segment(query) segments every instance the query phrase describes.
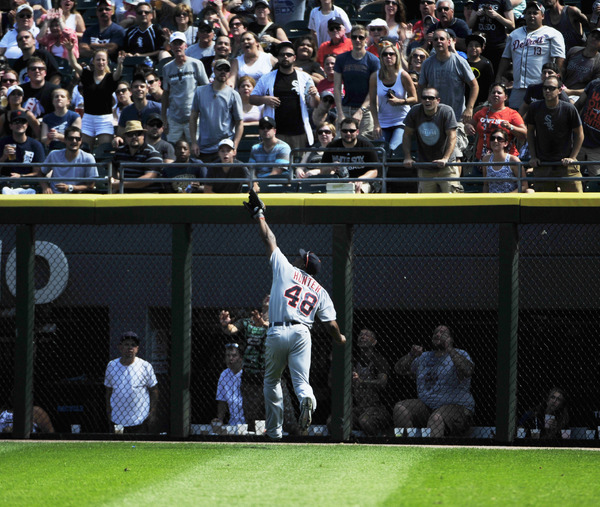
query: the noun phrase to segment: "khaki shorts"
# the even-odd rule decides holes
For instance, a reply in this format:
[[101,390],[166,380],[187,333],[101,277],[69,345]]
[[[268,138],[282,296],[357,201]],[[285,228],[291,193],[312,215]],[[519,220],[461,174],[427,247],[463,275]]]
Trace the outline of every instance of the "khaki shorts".
[[444,435],[460,436],[463,435],[470,429],[472,422],[472,412],[465,407],[460,405],[444,405],[435,410],[431,410],[424,402],[419,399],[406,399],[400,403],[408,410],[411,415],[411,420],[416,427],[426,427],[430,417],[434,415],[439,415],[443,419],[445,428]]
[[[465,192],[459,180],[454,181],[423,181],[419,182],[418,193],[458,193]],[[418,174],[419,178],[425,179],[441,177],[451,177],[460,178],[460,168],[457,166],[452,166],[448,165],[440,169],[419,169]]]
[[[547,177],[551,178],[578,177],[582,176],[578,165],[571,165],[567,166],[541,166],[533,169],[533,177]],[[583,192],[582,183],[581,181],[569,182],[557,180],[555,181],[544,181],[534,182],[534,188],[536,192],[557,192],[560,187],[560,192]]]

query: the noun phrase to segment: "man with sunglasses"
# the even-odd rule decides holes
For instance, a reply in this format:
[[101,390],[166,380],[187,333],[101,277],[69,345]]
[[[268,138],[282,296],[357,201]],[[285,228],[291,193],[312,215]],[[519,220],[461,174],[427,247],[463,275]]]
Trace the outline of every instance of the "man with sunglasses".
[[322,66],[325,58],[327,55],[332,54],[338,55],[352,50],[352,43],[350,39],[346,37],[346,28],[341,17],[335,17],[327,20],[327,29],[330,40],[322,43],[318,48],[316,61]]
[[[231,65],[229,61],[224,59],[220,59],[215,62],[215,79],[213,83],[198,87],[193,96],[189,121],[189,130],[192,141],[192,153],[208,163],[219,161],[219,143],[224,139],[232,139],[236,151],[243,134],[243,109],[241,97],[238,92],[226,84],[231,74]],[[200,121],[200,128],[197,122]]]
[[142,2],[136,6],[136,24],[126,30],[124,49],[128,56],[139,56],[148,57],[156,62],[171,55],[163,49],[167,41],[161,28],[153,24],[153,8],[150,3]]
[[15,166],[3,166],[0,170],[1,176],[14,178],[15,182],[5,186],[2,192],[6,194],[27,193],[36,193],[32,188],[24,188],[17,184],[16,179],[23,177],[41,177],[41,172],[39,167],[23,167],[18,164],[25,163],[30,163],[43,162],[45,155],[45,151],[43,145],[38,141],[27,136],[26,132],[28,125],[25,111],[20,110],[10,112],[9,121],[9,128],[12,135],[0,138],[0,162],[14,162]]
[[[433,19],[435,23],[439,20],[434,16],[436,15],[435,4],[435,0],[419,0],[419,10],[421,15],[421,19],[415,23],[414,23],[413,27],[414,41],[420,41],[426,37],[425,19],[429,17]],[[432,32],[430,38],[430,40],[432,36]]]
[[[42,190],[44,194],[65,193],[80,193],[93,191],[95,186],[94,182],[86,182],[76,181],[77,178],[98,178],[98,171],[96,166],[47,165],[49,166],[42,166],[41,170],[44,175],[51,173],[50,178],[54,179],[65,178],[73,178],[73,180],[61,180],[57,182],[41,183]],[[94,164],[96,161],[92,155],[81,150],[82,135],[80,127],[71,126],[65,129],[64,138],[65,149],[51,151],[43,162],[46,164]]]
[[120,25],[113,23],[112,17],[114,13],[114,3],[110,0],[101,0],[97,3],[96,12],[98,24],[93,24],[87,27],[79,43],[80,57],[91,57],[96,50],[102,49],[106,50],[111,58],[115,60],[120,49],[124,47],[125,31]]
[[292,43],[286,41],[279,44],[277,51],[278,69],[262,76],[257,83],[249,99],[251,105],[264,105],[263,115],[275,118],[278,126],[278,137],[292,148],[303,148],[313,144],[314,140],[313,132],[310,123],[308,108],[315,108],[319,102],[318,91],[310,75],[304,72],[298,71],[293,67],[296,57]]
[[[35,24],[33,18],[33,9],[28,3],[24,3],[18,7],[16,13],[16,22],[14,27],[8,31],[0,41],[0,56],[4,55],[8,59],[16,59],[22,56],[22,53],[17,44],[17,36],[22,30],[30,31],[35,38],[39,33],[39,28]],[[38,46],[37,41],[35,41],[36,48]]]
[[[156,192],[160,191],[160,185],[151,181],[160,176],[160,167],[136,166],[127,166],[126,162],[133,162],[143,164],[155,164],[164,162],[156,149],[145,142],[145,131],[140,121],[135,120],[128,121],[124,130],[124,138],[125,144],[118,148],[114,156],[114,162],[117,168],[118,174],[124,178],[136,178],[136,181],[125,181],[123,185],[125,193]],[[113,178],[111,183],[114,192],[119,191],[120,184],[119,179]]]
[[175,150],[173,145],[163,139],[164,125],[160,113],[153,113],[147,117],[144,126],[146,129],[146,134],[145,138],[147,143],[159,152],[164,162],[169,164],[175,162]]
[[[352,51],[341,54],[337,57],[334,69],[334,95],[339,124],[346,117],[354,118],[360,123],[360,131],[363,136],[370,138],[374,127],[372,116],[369,107],[370,103],[369,88],[371,76],[379,71],[380,65],[379,59],[374,55],[366,51],[367,29],[361,25],[354,25],[351,31]],[[345,94],[342,99],[342,84]]]
[[128,121],[137,120],[145,123],[150,115],[156,113],[161,114],[161,103],[147,100],[147,96],[148,86],[144,74],[136,74],[133,78],[131,85],[133,104],[124,108],[121,113],[118,125],[118,134],[113,141],[113,146],[119,146],[123,141],[122,137]]
[[28,30],[22,30],[17,35],[17,44],[23,55],[12,63],[12,69],[19,73],[19,81],[23,83],[26,81],[25,76],[29,60],[33,57],[37,57],[43,60],[46,65],[47,74],[52,80],[52,84],[60,84],[61,77],[55,57],[48,51],[42,48],[36,48],[36,40],[34,35]]
[[252,147],[249,159],[249,163],[262,163],[267,164],[263,167],[254,167],[253,169],[257,178],[263,178],[281,176],[287,173],[291,150],[289,145],[277,138],[276,122],[273,117],[265,116],[259,120],[259,136],[262,141]]
[[453,0],[437,0],[436,5],[436,14],[438,21],[428,29],[428,34],[440,29],[452,29],[456,35],[456,49],[465,52],[466,50],[466,44],[465,39],[471,32],[467,24],[464,20],[455,17],[454,4]]
[[174,32],[170,37],[171,48],[175,59],[165,65],[162,73],[164,85],[162,96],[162,117],[168,142],[174,143],[183,137],[189,142],[193,141],[189,129],[189,122],[194,94],[197,87],[209,84],[204,65],[197,59],[187,55],[187,44],[185,36],[182,32]]
[[451,107],[440,103],[439,91],[431,87],[425,87],[421,93],[421,103],[413,107],[406,116],[403,142],[404,166],[412,169],[414,162],[411,155],[413,136],[417,136],[417,163],[431,163],[431,166],[422,167],[418,168],[418,177],[422,179],[419,183],[419,193],[454,193],[462,191],[462,185],[457,181],[425,181],[431,178],[457,178],[461,175],[458,167],[449,164],[455,160],[454,151],[456,143],[457,120]]
[[[557,181],[542,181],[534,182],[535,192],[566,192],[582,192],[582,181],[559,181],[565,177],[581,177],[579,166],[575,165],[584,139],[584,133],[581,120],[576,108],[570,103],[559,100],[562,84],[561,76],[553,76],[546,79],[543,84],[544,101],[532,102],[527,117],[527,139],[530,152],[530,164],[533,168],[533,177],[556,177]],[[553,166],[543,165],[548,162],[561,164]]]

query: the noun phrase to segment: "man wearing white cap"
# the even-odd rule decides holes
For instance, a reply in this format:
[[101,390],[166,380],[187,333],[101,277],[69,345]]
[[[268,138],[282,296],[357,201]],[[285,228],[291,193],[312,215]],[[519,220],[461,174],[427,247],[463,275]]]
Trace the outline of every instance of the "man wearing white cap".
[[[236,150],[243,134],[243,111],[241,97],[237,91],[226,84],[232,70],[229,60],[219,59],[214,62],[215,79],[212,84],[199,87],[195,92],[193,98],[189,124],[192,141],[192,154],[199,156],[205,162],[210,163],[219,159],[218,153],[219,143],[224,139],[232,139]],[[198,129],[198,119],[202,127]]]
[[[243,166],[233,166],[230,164],[241,163],[236,158],[237,151],[233,142],[231,139],[224,139],[219,143],[218,154],[220,161],[223,165],[219,167],[212,167],[208,168],[207,179],[228,178],[234,179],[243,178],[250,179],[250,172],[248,168]],[[242,188],[242,182],[211,182],[204,185],[204,193],[239,193]],[[255,182],[255,190],[257,190],[257,183]]]
[[208,79],[203,63],[186,55],[187,44],[185,35],[181,32],[174,32],[170,37],[170,45],[175,59],[165,65],[162,72],[163,93],[162,98],[162,118],[168,142],[174,143],[183,137],[190,143],[194,140],[190,137],[189,122],[193,97],[197,87],[208,84]]
[[17,7],[16,16],[16,22],[13,28],[6,33],[0,41],[0,56],[4,55],[7,59],[16,59],[22,56],[22,53],[17,44],[17,36],[20,31],[25,30],[30,31],[35,38],[39,33],[39,28],[34,24],[33,15],[33,9],[29,4],[25,3]]
[[380,18],[376,18],[369,23],[367,27],[369,31],[369,38],[371,43],[367,46],[367,51],[379,57],[379,44],[383,37],[387,37],[389,33],[389,29],[386,21]]

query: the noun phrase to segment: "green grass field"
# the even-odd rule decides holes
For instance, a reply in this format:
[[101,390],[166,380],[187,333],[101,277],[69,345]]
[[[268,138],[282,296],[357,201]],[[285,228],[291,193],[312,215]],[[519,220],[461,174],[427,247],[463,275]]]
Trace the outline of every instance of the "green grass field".
[[292,505],[416,505],[561,505],[598,505],[600,501],[600,453],[594,450],[542,449],[449,448],[363,445],[210,444],[205,443],[99,442],[18,442],[0,441],[0,505],[12,506],[153,505]]

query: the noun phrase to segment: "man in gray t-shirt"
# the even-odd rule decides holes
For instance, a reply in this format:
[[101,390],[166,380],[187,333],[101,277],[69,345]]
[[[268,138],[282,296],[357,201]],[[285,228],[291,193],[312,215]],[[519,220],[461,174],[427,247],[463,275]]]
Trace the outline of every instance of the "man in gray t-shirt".
[[[206,163],[210,163],[219,160],[218,153],[219,143],[224,139],[231,139],[237,149],[243,133],[243,113],[241,95],[226,84],[231,72],[231,63],[223,58],[215,61],[214,69],[215,73],[215,79],[212,84],[199,87],[194,94],[192,104],[190,120],[190,134],[192,138],[192,153]],[[199,118],[202,128],[197,129]],[[195,137],[198,130],[198,138]]]
[[174,143],[183,136],[188,142],[192,141],[189,130],[189,121],[193,95],[197,87],[208,84],[208,79],[204,66],[199,60],[186,56],[185,51],[187,47],[185,35],[180,32],[174,32],[169,39],[175,59],[164,66],[162,80],[164,91],[162,98],[162,118],[168,142]]

